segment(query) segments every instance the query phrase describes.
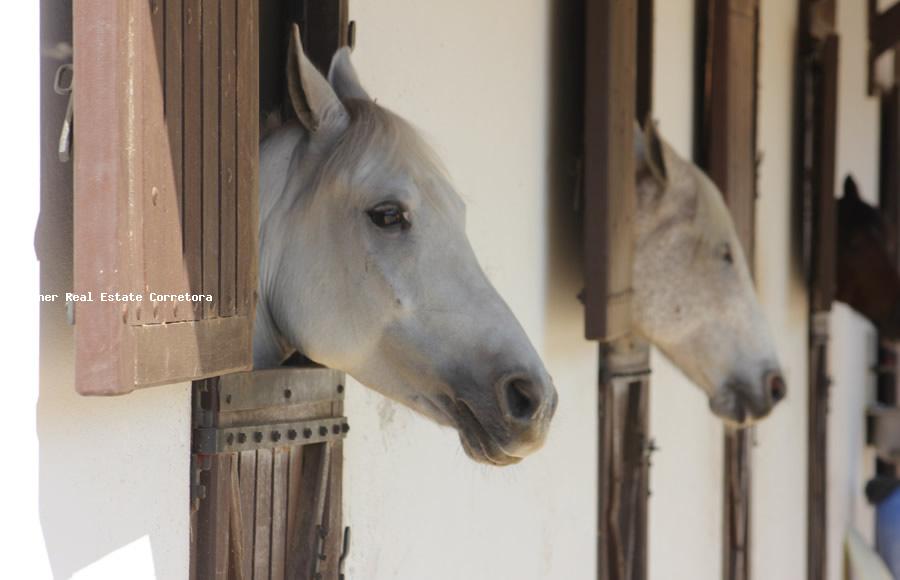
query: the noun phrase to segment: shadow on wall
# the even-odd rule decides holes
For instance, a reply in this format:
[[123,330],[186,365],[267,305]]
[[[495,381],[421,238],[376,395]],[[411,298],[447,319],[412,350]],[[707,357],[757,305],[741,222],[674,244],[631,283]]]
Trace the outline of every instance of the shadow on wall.
[[60,164],[56,152],[59,132],[67,104],[66,98],[53,93],[53,77],[59,64],[71,62],[71,0],[41,0],[41,211],[34,244],[40,266],[41,294],[58,294],[56,301],[40,304],[40,394],[36,412],[39,443],[40,519],[47,551],[55,579],[69,578],[81,571],[87,576],[123,577],[187,578],[188,563],[189,513],[188,483],[190,424],[190,387],[185,384],[152,389],[118,398],[87,398],[76,395],[74,388],[74,348],[72,327],[66,323],[65,292],[72,291],[72,163]]
[[573,330],[583,337],[584,311],[577,297],[583,288],[583,273],[582,222],[579,211],[580,164],[582,133],[584,44],[583,33],[584,0],[557,0],[550,5],[550,63],[548,133],[550,154],[547,160],[547,202],[545,239],[547,272],[545,278],[547,325],[545,331],[545,348],[549,357],[560,356],[565,358]]

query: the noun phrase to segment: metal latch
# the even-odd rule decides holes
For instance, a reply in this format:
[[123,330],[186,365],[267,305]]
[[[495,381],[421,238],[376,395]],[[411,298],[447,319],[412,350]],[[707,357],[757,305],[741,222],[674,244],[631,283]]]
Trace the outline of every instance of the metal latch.
[[57,69],[54,80],[54,91],[59,95],[64,96],[68,96],[68,102],[66,111],[61,130],[58,147],[58,154],[60,162],[68,162],[70,157],[72,138],[73,100],[74,74],[73,64],[69,63],[62,65]]

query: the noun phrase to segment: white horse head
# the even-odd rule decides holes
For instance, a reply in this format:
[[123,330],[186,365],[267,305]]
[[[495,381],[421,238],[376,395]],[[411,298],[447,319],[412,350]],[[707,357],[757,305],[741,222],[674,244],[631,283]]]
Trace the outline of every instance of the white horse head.
[[651,121],[643,131],[636,127],[637,180],[636,249],[634,268],[634,309],[637,328],[648,340],[657,346],[693,381],[707,393],[712,411],[731,425],[746,425],[767,415],[786,392],[771,338],[755,292],[742,247],[720,191],[698,167],[682,158],[658,136]]
[[457,428],[465,451],[475,460],[495,465],[513,464],[542,445],[558,400],[551,379],[518,321],[483,274],[465,234],[465,206],[432,153],[408,123],[370,99],[358,81],[345,48],[336,53],[326,80],[305,57],[295,26],[288,61],[288,82],[292,105],[300,123],[290,123],[269,136],[260,147],[260,298],[254,337],[254,363],[257,368],[277,366],[295,350],[323,365],[346,371],[367,386],[409,406],[437,422]]

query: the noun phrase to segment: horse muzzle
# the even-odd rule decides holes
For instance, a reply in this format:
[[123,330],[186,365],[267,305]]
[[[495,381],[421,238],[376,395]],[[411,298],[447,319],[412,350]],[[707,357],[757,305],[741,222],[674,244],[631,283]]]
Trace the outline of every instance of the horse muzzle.
[[762,374],[760,381],[757,385],[751,385],[738,381],[731,381],[714,396],[710,398],[710,409],[731,427],[740,428],[749,426],[769,415],[776,405],[785,398],[787,391],[786,384],[780,371],[770,370]]
[[515,373],[506,376],[495,384],[497,403],[479,412],[477,406],[462,398],[453,401],[453,415],[464,450],[473,460],[493,465],[509,465],[517,463],[543,445],[558,402],[556,391],[551,381],[534,379],[525,374]]

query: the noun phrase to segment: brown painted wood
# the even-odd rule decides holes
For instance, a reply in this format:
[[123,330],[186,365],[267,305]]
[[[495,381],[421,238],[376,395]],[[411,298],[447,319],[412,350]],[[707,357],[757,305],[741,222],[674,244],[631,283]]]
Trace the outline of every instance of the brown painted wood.
[[237,21],[237,84],[236,89],[237,127],[237,273],[239,282],[236,289],[237,309],[239,314],[253,315],[255,308],[257,247],[256,242],[256,231],[258,227],[258,142],[259,138],[258,113],[259,88],[258,83],[259,66],[258,58],[253,55],[259,55],[258,20],[258,2],[238,2]]
[[236,90],[237,68],[237,0],[222,0],[220,15],[220,87],[219,102],[220,112],[219,127],[220,141],[219,180],[221,191],[220,195],[219,238],[220,243],[219,282],[219,315],[225,317],[234,315],[237,278],[237,191],[236,184],[237,146],[237,113]]
[[[75,291],[93,294],[94,302],[76,303],[76,389],[82,394],[120,394],[142,387],[210,376],[249,368],[256,267],[256,219],[258,138],[256,40],[255,2],[180,0],[127,0],[111,6],[98,0],[77,0],[74,4],[76,66],[86,80],[75,94],[75,131],[79,133],[78,154],[74,156],[75,208]],[[150,300],[150,294],[202,293],[205,288],[215,301],[227,297],[223,314],[234,320],[216,323],[217,303]],[[101,302],[100,292],[142,294],[143,302]],[[238,148],[245,165],[243,185],[237,187]],[[235,45],[242,30],[247,50],[239,60]],[[234,308],[238,288],[242,288],[243,309]],[[238,21],[237,6],[252,17]],[[237,90],[239,68],[244,91]],[[245,223],[237,224],[239,211]]]
[[271,550],[271,580],[284,580],[285,575],[287,530],[288,496],[289,487],[288,482],[290,450],[287,446],[273,450],[272,505]]
[[253,578],[254,546],[253,548],[256,516],[256,504],[255,500],[257,479],[256,473],[257,457],[257,451],[246,451],[239,454],[240,462],[239,468],[240,484],[239,501],[241,509],[242,528],[243,534],[241,541],[242,551],[244,555],[242,573],[245,578]]
[[220,218],[219,181],[219,108],[220,104],[219,63],[219,5],[217,1],[203,3],[201,40],[202,48],[202,196],[202,265],[203,271],[202,280],[204,293],[212,295],[213,301],[203,303],[204,318],[218,317],[219,289],[219,222]]
[[257,451],[256,486],[256,492],[255,496],[256,508],[253,560],[253,570],[254,578],[267,578],[269,574],[271,553],[272,507],[272,488],[273,454],[271,449],[262,449]]
[[[183,0],[184,18],[183,22],[184,50],[183,75],[184,117],[183,169],[184,173],[183,228],[183,252],[190,290],[195,294],[203,291],[202,200],[202,128],[202,4],[201,0]],[[202,304],[194,303],[188,306],[187,317],[194,320],[202,317]]]
[[839,38],[835,35],[836,13],[834,0],[804,0],[800,5],[796,87],[797,91],[795,140],[797,144],[795,178],[798,206],[803,208],[803,244],[809,284],[808,409],[807,504],[807,579],[812,580],[827,577],[827,435],[830,380],[828,373],[828,319],[835,291],[836,217],[835,194],[835,168]]
[[[754,247],[756,180],[756,90],[758,63],[758,0],[705,0],[697,5],[702,24],[698,26],[701,36],[697,44],[703,48],[704,83],[701,94],[700,145],[699,161],[722,191],[732,216],[751,269],[754,263]],[[723,502],[723,578],[729,580],[750,580],[751,431],[726,432],[724,449]]]
[[[166,55],[165,68],[165,123],[168,130],[168,148],[170,152],[172,179],[174,194],[170,211],[177,220],[177,234],[167,236],[176,246],[180,264],[183,264],[184,238],[183,230],[184,194],[183,157],[183,113],[183,0],[165,0],[165,51]],[[162,319],[166,322],[188,320],[187,309],[176,310],[177,303],[173,302],[165,305],[162,311]],[[188,285],[182,284],[185,290],[189,289]]]
[[311,577],[313,568],[316,549],[316,529],[319,523],[316,511],[316,491],[321,473],[326,463],[325,447],[327,443],[306,446],[303,451],[300,475],[300,487],[301,491],[299,499],[296,503],[295,521],[293,534],[289,539],[288,577],[293,578],[300,578]]
[[585,287],[583,297],[586,310],[585,336],[590,339],[610,340],[624,336],[631,324],[631,274],[633,250],[632,227],[634,208],[634,193],[633,124],[635,117],[636,65],[636,1],[587,0],[585,10],[586,41],[585,66],[584,181],[584,219]]

